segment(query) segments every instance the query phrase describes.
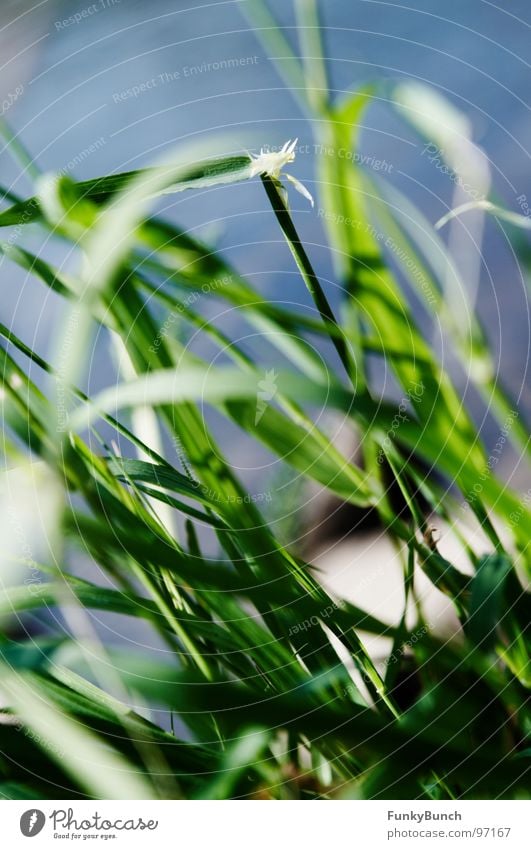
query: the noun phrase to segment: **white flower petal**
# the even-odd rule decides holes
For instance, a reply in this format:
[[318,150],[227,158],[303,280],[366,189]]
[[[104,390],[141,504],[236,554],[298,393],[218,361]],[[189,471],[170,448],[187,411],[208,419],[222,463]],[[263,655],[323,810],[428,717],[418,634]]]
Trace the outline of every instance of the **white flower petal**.
[[314,200],[311,194],[301,182],[291,175],[285,174],[286,178],[291,182],[296,190],[308,200],[311,204],[312,208],[314,207]]

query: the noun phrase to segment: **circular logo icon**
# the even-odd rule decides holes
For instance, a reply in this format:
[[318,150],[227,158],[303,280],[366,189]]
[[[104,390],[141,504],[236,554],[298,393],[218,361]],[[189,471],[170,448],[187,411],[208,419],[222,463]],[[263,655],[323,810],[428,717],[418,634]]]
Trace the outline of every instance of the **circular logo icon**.
[[37,809],[30,809],[22,814],[20,821],[20,829],[23,835],[27,837],[32,837],[38,835],[44,827],[46,819],[45,814],[41,811]]

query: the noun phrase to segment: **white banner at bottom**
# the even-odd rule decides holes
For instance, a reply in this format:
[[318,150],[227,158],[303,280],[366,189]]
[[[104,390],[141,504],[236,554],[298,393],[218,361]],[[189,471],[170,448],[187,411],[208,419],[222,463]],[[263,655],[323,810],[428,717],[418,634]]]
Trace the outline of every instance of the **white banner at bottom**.
[[529,801],[408,802],[403,800],[395,801],[280,802],[250,801],[40,801],[1,801],[2,846],[44,848],[71,844],[125,847],[193,846],[199,849],[220,846],[235,849],[283,849],[292,845],[322,849],[332,845],[340,845],[346,849],[396,847],[456,847],[465,845],[522,849],[529,844],[529,823],[531,805]]

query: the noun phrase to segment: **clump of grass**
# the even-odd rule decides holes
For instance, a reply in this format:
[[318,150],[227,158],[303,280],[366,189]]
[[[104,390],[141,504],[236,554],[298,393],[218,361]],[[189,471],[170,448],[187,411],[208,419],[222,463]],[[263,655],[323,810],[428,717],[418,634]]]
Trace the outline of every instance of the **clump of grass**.
[[[370,224],[374,203],[403,258],[413,256],[427,283],[417,291],[432,312],[444,304],[442,285],[430,257],[392,215],[353,158],[321,157],[318,186],[343,302],[336,316],[297,229],[278,172],[261,173],[266,197],[316,309],[313,316],[271,303],[210,247],[150,212],[159,195],[249,179],[257,168],[245,154],[78,182],[40,179],[32,199],[12,198],[0,216],[0,226],[16,228],[17,237],[2,242],[4,286],[14,262],[64,299],[68,307],[56,349],[64,354],[55,368],[5,325],[0,325],[5,464],[43,474],[39,498],[52,504],[47,543],[39,560],[24,543],[19,558],[4,555],[1,652],[0,794],[7,798],[286,798],[353,797],[458,798],[524,796],[529,765],[529,596],[524,586],[529,574],[530,505],[495,476],[470,415],[422,333],[372,226],[351,227],[352,220]],[[280,541],[209,433],[199,405],[210,405],[304,477],[349,503],[375,511],[387,534],[405,551],[403,613],[394,628],[326,592],[311,565]],[[280,68],[316,121],[317,142],[356,151],[358,121],[372,99],[367,88],[335,101],[329,93],[314,3],[297,3],[304,61],[297,59],[262,3],[245,4],[262,33],[284,56]],[[200,316],[189,296],[207,286],[214,297],[239,307],[249,324],[270,334],[287,361],[261,393],[275,402],[256,407],[263,366]],[[429,525],[434,516],[455,523],[457,491],[488,536],[488,549],[478,555],[464,541],[471,572],[466,575],[441,554]],[[414,623],[405,614],[416,598],[415,574],[418,567],[449,598],[462,626],[462,640],[446,644],[432,632],[418,604]],[[502,427],[514,405],[497,383],[484,331],[476,318],[467,344],[448,318],[446,329],[464,359],[473,347],[478,389],[493,405]],[[121,614],[151,627],[166,650],[157,662],[139,646],[126,652],[99,642],[90,612]],[[104,328],[131,372],[128,379],[89,399],[81,390],[92,340]],[[351,430],[362,434],[363,466],[344,457],[308,413],[315,404],[341,413]],[[79,251],[79,272],[67,274],[23,245],[28,226]],[[233,365],[214,366],[189,352],[166,322],[172,314],[231,354]],[[368,375],[368,357],[386,359],[405,398],[415,398],[405,417],[392,400],[377,396]],[[381,673],[363,644],[366,633],[392,637],[391,661]],[[13,636],[14,619],[51,611],[44,635]],[[186,738],[145,718],[145,707],[165,707]],[[75,575],[80,554],[97,564],[106,581],[92,582]],[[520,449],[528,442],[525,425],[516,416],[507,436]],[[312,355],[308,339],[330,342],[329,365]],[[415,697],[404,706],[398,683],[415,679]],[[387,488],[390,477],[401,492],[403,507],[397,510]],[[218,556],[206,556],[203,550],[206,531],[217,542]],[[10,526],[19,543],[24,532],[16,515]],[[169,454],[159,433],[169,435],[174,449]],[[28,565],[38,578],[27,581]]]

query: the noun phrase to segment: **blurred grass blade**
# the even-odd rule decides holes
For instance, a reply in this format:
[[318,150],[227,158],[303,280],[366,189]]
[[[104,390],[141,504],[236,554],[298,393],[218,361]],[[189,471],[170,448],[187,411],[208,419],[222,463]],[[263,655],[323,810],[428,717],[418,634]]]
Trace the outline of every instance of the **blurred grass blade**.
[[531,217],[508,210],[487,200],[479,200],[465,203],[449,212],[438,220],[435,225],[435,229],[440,229],[453,219],[462,215],[467,212],[477,210],[482,210],[501,220],[523,229],[531,229]]
[[148,778],[137,770],[115,751],[102,743],[98,737],[69,716],[40,691],[38,677],[14,673],[2,664],[1,689],[24,723],[33,730],[45,749],[89,794],[98,798],[117,799],[145,799],[154,798],[153,790]]

